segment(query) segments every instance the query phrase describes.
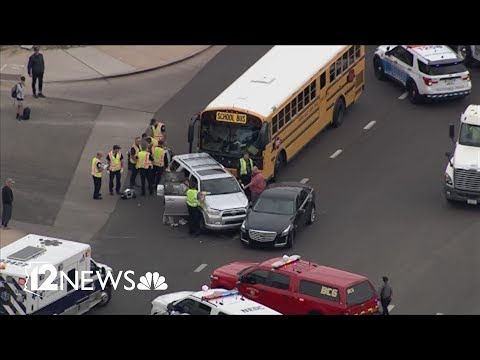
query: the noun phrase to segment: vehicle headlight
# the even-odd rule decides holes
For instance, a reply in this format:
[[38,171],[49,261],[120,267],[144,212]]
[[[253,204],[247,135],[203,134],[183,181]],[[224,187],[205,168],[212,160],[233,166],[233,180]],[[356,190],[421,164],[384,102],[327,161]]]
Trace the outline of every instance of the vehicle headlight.
[[453,185],[453,181],[451,177],[448,173],[445,173],[445,182],[449,185]]
[[212,209],[207,209],[207,213],[210,215],[216,216],[220,215],[220,210]]
[[283,236],[287,236],[289,234],[291,227],[291,225],[289,225],[282,233],[281,235]]
[[246,231],[246,222],[245,220],[242,222],[241,229],[242,230]]

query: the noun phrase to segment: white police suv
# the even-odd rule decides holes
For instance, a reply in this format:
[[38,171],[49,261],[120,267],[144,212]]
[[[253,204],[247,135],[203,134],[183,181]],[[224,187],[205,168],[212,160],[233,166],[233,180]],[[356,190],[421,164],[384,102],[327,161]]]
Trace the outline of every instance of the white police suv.
[[210,289],[205,285],[200,292],[183,291],[160,296],[153,300],[151,314],[154,315],[283,315],[278,312],[254,301],[246,298],[239,294],[238,290]]
[[409,100],[413,103],[418,103],[426,99],[440,99],[460,97],[464,97],[470,94],[472,86],[469,72],[463,62],[451,48],[445,45],[381,45],[376,50],[373,61],[376,78],[382,80],[388,77],[400,83],[406,87]]

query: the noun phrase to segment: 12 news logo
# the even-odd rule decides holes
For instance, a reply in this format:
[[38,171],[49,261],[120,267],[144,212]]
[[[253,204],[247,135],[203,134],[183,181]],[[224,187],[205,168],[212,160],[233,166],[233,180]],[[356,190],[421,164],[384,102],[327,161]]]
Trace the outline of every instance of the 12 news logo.
[[133,270],[124,271],[119,271],[116,277],[113,276],[112,272],[108,271],[104,274],[96,270],[95,275],[93,271],[74,271],[74,276],[59,270],[51,264],[42,264],[31,268],[30,272],[26,271],[27,279],[24,285],[24,289],[31,292],[36,291],[63,291],[67,283],[75,290],[94,290],[93,283],[95,280],[91,278],[97,274],[98,281],[102,290],[110,286],[116,291],[122,278],[131,285],[129,286],[124,285],[123,289],[127,291],[137,290],[168,290],[168,285],[165,281],[165,277],[161,276],[158,272],[148,272],[144,275],[140,277],[138,284],[130,278],[135,274]]

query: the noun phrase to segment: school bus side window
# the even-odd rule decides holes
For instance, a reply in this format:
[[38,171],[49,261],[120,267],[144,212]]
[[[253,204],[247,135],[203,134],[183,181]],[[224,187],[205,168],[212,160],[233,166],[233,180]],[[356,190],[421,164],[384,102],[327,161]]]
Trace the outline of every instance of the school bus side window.
[[285,108],[285,123],[288,123],[289,122],[291,118],[290,107],[291,107],[290,104],[287,104]]
[[310,88],[308,85],[303,92],[304,102],[305,108],[310,102]]
[[355,55],[356,59],[359,59],[361,55],[361,46],[359,45],[355,45]]
[[310,86],[310,100],[313,100],[316,96],[316,83],[317,82],[313,81]]
[[293,99],[291,106],[291,116],[292,118],[295,117],[295,116],[297,112],[297,99],[295,99],[297,98]]
[[351,66],[355,61],[354,48],[355,47],[351,46],[348,51],[349,62],[349,66]]
[[348,59],[348,52],[345,52],[342,57],[342,70],[345,71],[347,70],[349,66]]
[[273,117],[272,122],[272,133],[275,134],[278,130],[278,115],[277,115]]
[[342,61],[340,57],[336,62],[336,77],[338,77],[342,72]]
[[297,112],[301,112],[303,108],[303,93],[301,92],[297,97]]
[[321,74],[320,79],[320,89],[323,89],[326,85],[326,72],[325,72]]
[[284,110],[282,109],[278,115],[278,128],[280,129],[285,125],[284,120]]
[[335,64],[332,64],[330,67],[330,83],[332,83],[335,79]]

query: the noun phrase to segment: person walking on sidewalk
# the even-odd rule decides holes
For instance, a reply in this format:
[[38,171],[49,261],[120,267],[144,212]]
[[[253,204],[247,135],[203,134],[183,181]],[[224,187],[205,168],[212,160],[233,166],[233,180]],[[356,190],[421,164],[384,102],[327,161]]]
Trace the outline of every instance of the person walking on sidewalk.
[[387,276],[383,276],[382,279],[384,283],[380,289],[380,292],[379,290],[381,305],[382,305],[383,315],[389,315],[389,313],[388,306],[390,305],[392,298],[393,294],[393,290],[391,286],[390,286],[388,282],[389,280]]
[[101,160],[103,157],[103,153],[101,152],[97,152],[96,156],[92,158],[91,167],[91,174],[93,179],[94,185],[94,190],[93,199],[96,200],[101,200],[102,196],[100,192],[102,183],[102,173],[104,169],[104,165],[102,164]]
[[[36,98],[38,97],[45,98],[42,91],[43,89],[43,79],[45,67],[44,57],[39,51],[39,46],[33,46],[34,54],[30,56],[28,64],[28,73],[31,78],[32,76],[32,89],[34,97]],[[36,85],[38,79],[38,96],[37,93]]]
[[152,176],[151,172],[152,172],[153,161],[153,157],[150,152],[147,151],[147,148],[143,147],[142,146],[142,150],[138,153],[136,167],[140,174],[141,178],[141,195],[145,197],[146,193],[145,182],[148,181],[148,187],[150,195],[153,195],[153,185]]
[[2,220],[1,227],[8,231],[8,223],[11,218],[12,214],[13,198],[13,192],[11,188],[15,182],[11,179],[6,179],[5,185],[2,189],[2,203],[3,207],[2,212]]
[[21,82],[17,83],[14,89],[14,95],[12,92],[12,96],[14,96],[17,108],[17,110],[16,119],[20,121],[23,120],[24,105],[25,87],[25,80],[26,80],[24,76],[21,76],[20,81]]
[[137,186],[136,183],[136,178],[138,174],[138,172],[136,166],[137,161],[136,158],[141,149],[140,146],[141,141],[141,137],[136,137],[133,145],[132,145],[128,154],[129,160],[128,167],[131,173],[130,176],[130,188],[132,189]]
[[116,194],[120,196],[121,180],[121,175],[123,172],[123,154],[120,152],[121,148],[119,145],[114,145],[113,150],[108,153],[107,158],[109,173],[109,189],[110,195],[113,195],[114,179],[116,180]]

